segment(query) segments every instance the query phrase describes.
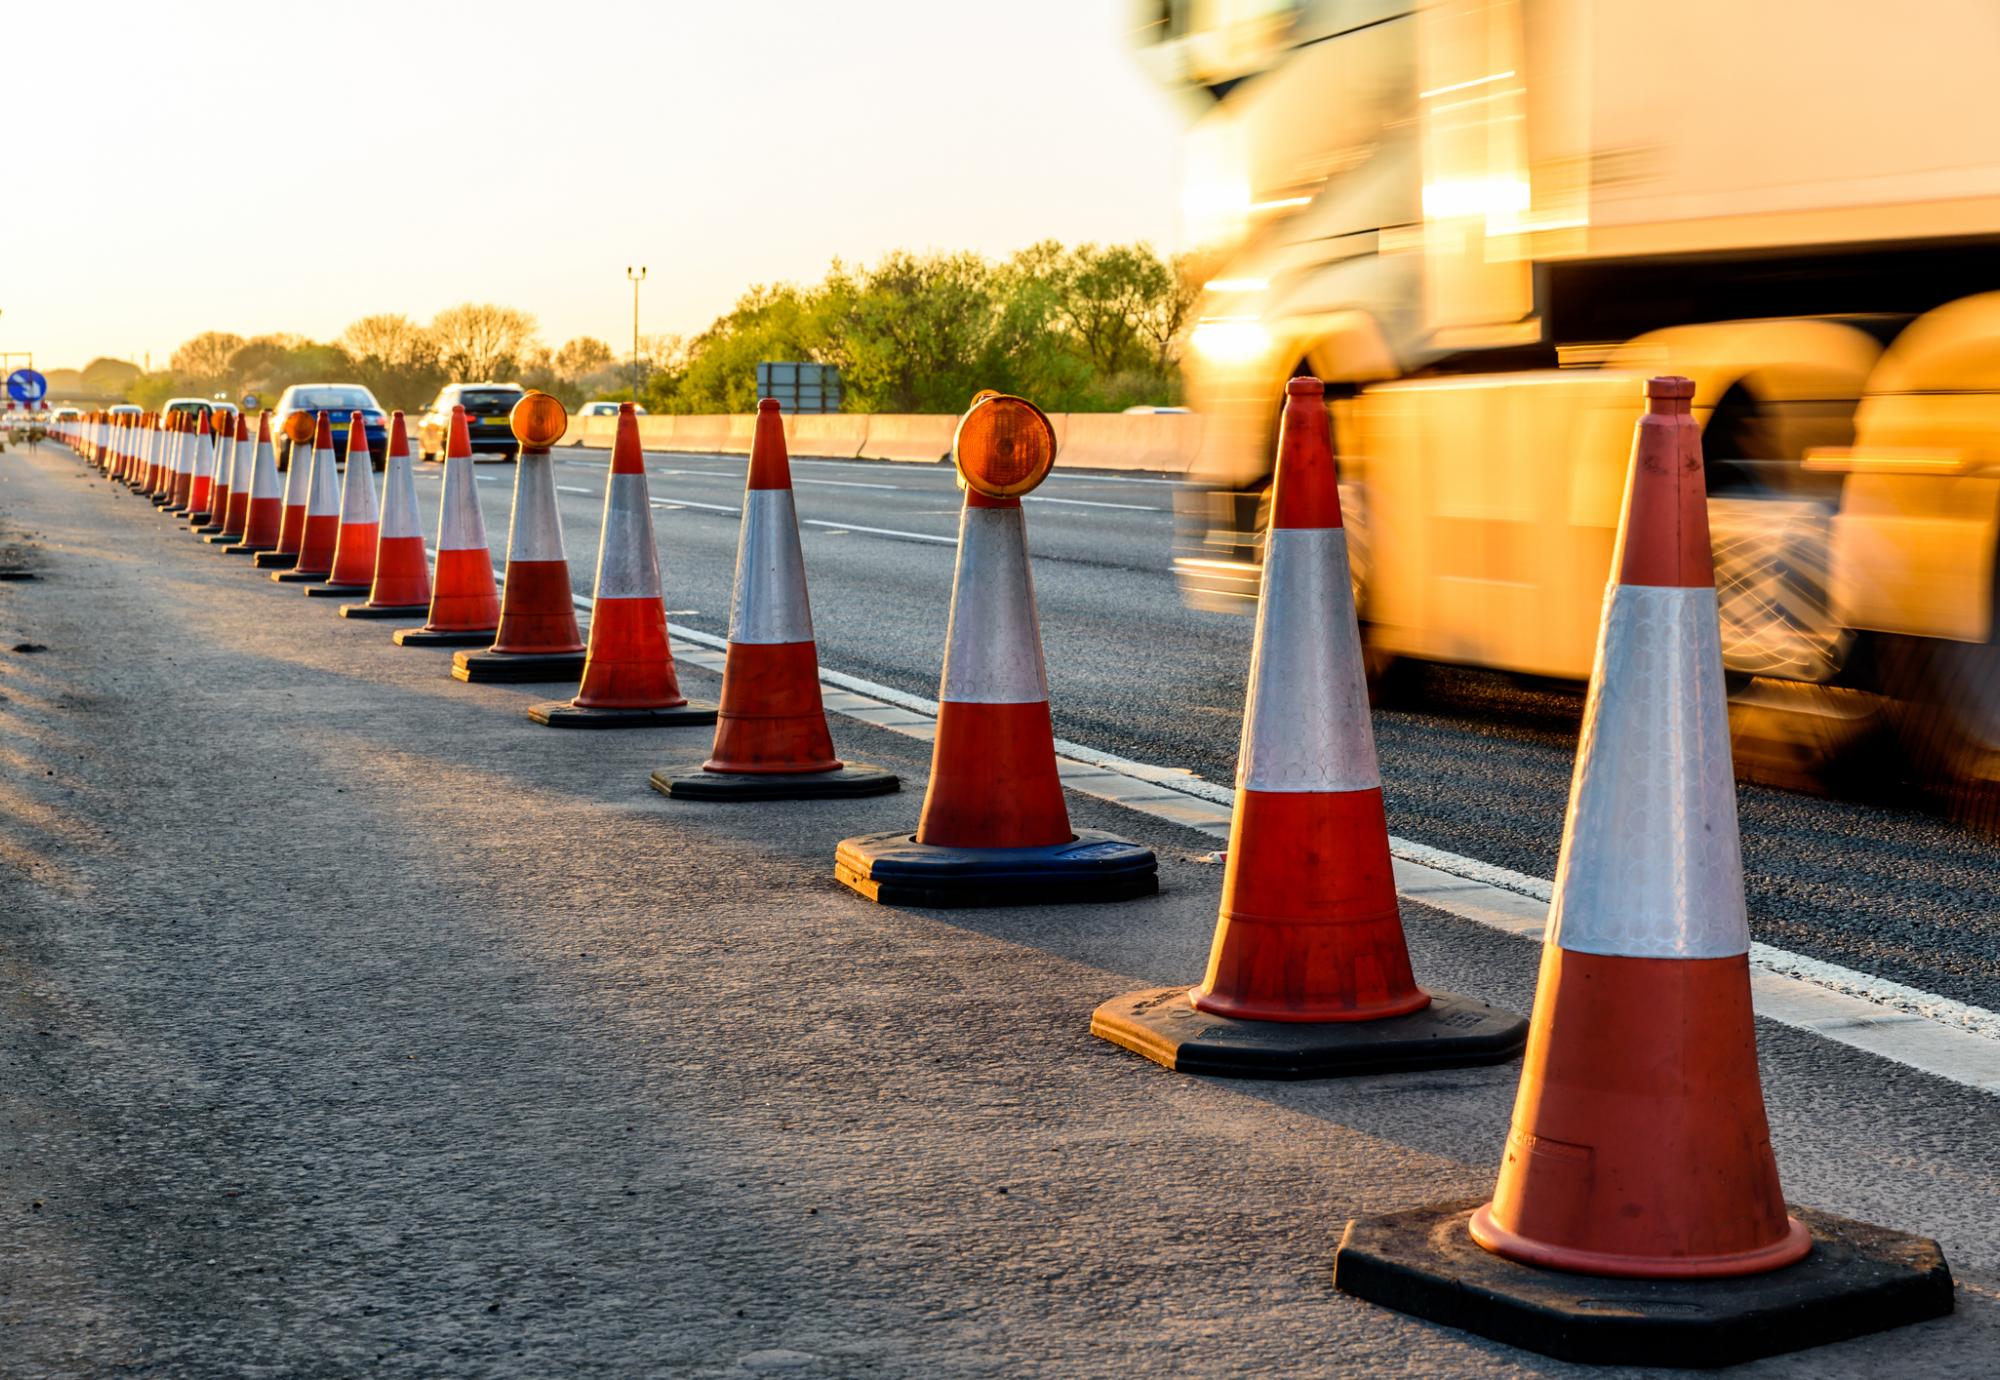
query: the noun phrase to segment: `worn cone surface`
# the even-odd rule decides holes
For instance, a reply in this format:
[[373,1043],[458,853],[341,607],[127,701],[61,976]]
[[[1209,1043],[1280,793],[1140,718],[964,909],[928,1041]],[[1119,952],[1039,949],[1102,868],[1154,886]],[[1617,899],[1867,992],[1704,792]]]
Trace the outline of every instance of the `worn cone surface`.
[[836,878],[874,900],[945,905],[986,905],[1065,900],[1124,899],[1157,891],[1157,862],[1150,851],[1109,835],[1072,830],[1057,769],[1045,670],[1021,500],[968,487],[963,504],[929,783],[915,835],[871,835],[843,840],[836,852]]
[[1951,1277],[1937,1243],[1817,1212],[1789,1213],[1781,1193],[1758,1074],[1734,785],[1700,442],[1691,380],[1670,376],[1647,383],[1586,706],[1522,1075],[1495,1193],[1487,1204],[1446,1203],[1350,1222],[1336,1255],[1335,1284],[1346,1292],[1569,1360],[1720,1366],[1951,1312]]
[[465,415],[462,406],[454,405],[448,430],[440,504],[439,545],[428,619],[424,627],[397,633],[395,640],[404,645],[447,645],[485,639],[497,629],[500,612],[500,598],[478,498]]
[[207,518],[213,488],[216,456],[209,414],[205,411],[199,415],[193,439],[188,492],[185,502],[191,519],[199,521]]
[[380,521],[380,515],[363,415],[357,411],[350,415],[348,455],[342,486],[331,567],[323,590],[328,593],[341,592],[361,593],[372,586]]
[[1660,378],[1648,386],[1649,411],[1638,425],[1617,554],[1586,708],[1523,1077],[1494,1201],[1473,1217],[1472,1234],[1486,1248],[1525,1263],[1596,1274],[1659,1277],[1725,1276],[1773,1269],[1800,1259],[1811,1246],[1806,1229],[1786,1215],[1757,1070],[1748,968],[1749,946],[1699,427],[1690,412],[1691,383]]
[[368,617],[426,611],[431,599],[430,570],[418,513],[413,467],[404,413],[396,409],[391,417],[384,477],[383,502],[373,566],[373,578],[368,600],[361,606],[342,606],[343,616]]
[[272,579],[286,583],[324,580],[331,569],[340,520],[339,467],[333,445],[329,418],[324,411],[318,413],[296,564],[292,569],[274,574]]
[[248,433],[247,417],[238,412],[234,430],[230,491],[221,530],[225,536],[242,538],[247,527],[251,488],[256,468],[257,454]]
[[244,520],[243,538],[239,548],[253,552],[275,549],[281,534],[284,504],[275,463],[275,450],[271,434],[269,411],[260,412],[259,424]]
[[547,448],[523,445],[518,452],[507,561],[503,578],[500,619],[492,646],[482,652],[461,652],[454,656],[453,677],[467,681],[574,681],[582,676],[585,646],[576,616],[554,482],[553,459]]
[[820,691],[816,648],[780,406],[767,398],[759,404],[740,527],[720,709],[712,754],[697,773],[655,772],[654,785],[669,795],[755,799],[794,795],[833,796],[881,793],[898,788],[897,777],[874,767],[849,767],[835,756]]
[[1296,378],[1289,382],[1276,463],[1257,629],[1246,696],[1231,832],[1219,916],[1205,979],[1193,990],[1156,989],[1112,1000],[1092,1016],[1095,1033],[1178,1070],[1255,1076],[1312,1076],[1495,1061],[1518,1051],[1526,1030],[1518,1017],[1448,993],[1437,1004],[1414,980],[1396,896],[1327,411],[1318,379]]
[[226,518],[232,479],[230,471],[234,463],[235,447],[235,429],[230,419],[225,419],[216,425],[211,482],[204,500],[196,505],[201,511],[190,520],[201,532],[219,532]]

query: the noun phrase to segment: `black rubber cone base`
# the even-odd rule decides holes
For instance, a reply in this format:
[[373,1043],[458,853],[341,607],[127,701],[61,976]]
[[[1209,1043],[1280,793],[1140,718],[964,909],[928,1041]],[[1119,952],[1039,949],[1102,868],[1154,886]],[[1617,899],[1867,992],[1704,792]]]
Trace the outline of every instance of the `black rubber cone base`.
[[342,605],[339,610],[341,617],[357,619],[373,619],[402,618],[427,615],[429,605],[380,606],[364,603]]
[[584,652],[538,653],[506,653],[489,650],[476,652],[462,652],[455,654],[451,673],[455,679],[471,683],[524,683],[565,681],[581,682],[585,659]]
[[303,592],[307,597],[328,598],[326,597],[349,598],[358,595],[366,596],[371,586],[346,584],[338,585],[322,583],[308,586]]
[[529,717],[537,723],[558,728],[604,729],[655,727],[679,727],[713,725],[717,717],[717,706],[692,702],[669,708],[647,709],[614,709],[580,708],[567,701],[537,703],[528,710]]
[[271,553],[272,548],[247,544],[235,539],[229,539],[230,544],[222,545],[221,549],[224,554],[256,556]]
[[841,841],[836,852],[836,879],[870,899],[886,904],[944,907],[975,907],[1124,900],[1158,892],[1157,861],[1151,850],[1100,830],[1081,830],[1066,844],[1033,848],[955,848],[917,843],[912,832],[895,832],[858,836]]
[[231,547],[241,543],[242,539],[241,534],[228,534],[217,532],[204,535],[203,540],[205,544],[220,546]]
[[287,584],[321,583],[325,580],[327,574],[326,570],[314,571],[300,570],[295,567],[279,571],[270,576],[273,582]]
[[392,635],[392,641],[403,646],[442,648],[490,646],[498,629],[474,630],[436,630],[420,627],[399,630]]
[[1952,1279],[1937,1242],[1794,1206],[1789,1210],[1812,1231],[1814,1248],[1800,1263],[1761,1275],[1692,1281],[1622,1279],[1564,1273],[1522,1265],[1485,1251],[1472,1240],[1466,1223],[1483,1200],[1469,1200],[1350,1221],[1336,1253],[1334,1284],[1344,1292],[1390,1308],[1563,1360],[1600,1364],[1718,1367],[1825,1344],[1945,1315],[1953,1310]]
[[1230,1077],[1303,1079],[1497,1063],[1513,1058],[1524,1048],[1529,1026],[1524,1018],[1479,1000],[1434,990],[1430,1005],[1417,1013],[1371,1021],[1302,1023],[1238,1020],[1196,1010],[1187,1000],[1188,986],[1134,992],[1105,1002],[1092,1014],[1091,1033],[1178,1072]]
[[288,569],[296,565],[298,557],[297,552],[283,553],[274,550],[267,550],[256,553],[253,564],[260,569]]
[[709,772],[696,765],[676,770],[662,769],[651,773],[652,788],[671,798],[715,801],[850,798],[890,793],[900,789],[900,779],[895,773],[863,764],[845,764],[836,770],[804,773],[731,773]]

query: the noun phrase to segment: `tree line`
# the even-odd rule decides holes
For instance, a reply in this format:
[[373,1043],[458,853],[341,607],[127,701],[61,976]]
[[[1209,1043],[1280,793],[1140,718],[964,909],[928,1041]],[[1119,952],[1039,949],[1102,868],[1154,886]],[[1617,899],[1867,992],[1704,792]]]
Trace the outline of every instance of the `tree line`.
[[1045,241],[998,261],[972,253],[894,252],[865,267],[834,261],[819,283],[756,285],[698,335],[642,337],[636,366],[598,338],[577,337],[552,350],[541,342],[533,315],[492,303],[460,303],[423,324],[395,312],[362,317],[328,343],[285,334],[249,337],[209,330],[181,344],[162,371],[144,372],[122,361],[96,359],[80,380],[151,410],[172,396],[254,393],[271,402],[290,383],[353,381],[368,385],[386,407],[417,411],[448,382],[507,381],[553,393],[571,407],[594,398],[630,399],[636,371],[640,403],[660,413],[746,412],[756,405],[756,364],[790,359],[839,367],[846,411],[954,413],[980,387],[1028,395],[1050,411],[1106,411],[1179,402],[1178,360],[1198,288],[1187,260],[1165,260],[1144,244],[1069,247]]

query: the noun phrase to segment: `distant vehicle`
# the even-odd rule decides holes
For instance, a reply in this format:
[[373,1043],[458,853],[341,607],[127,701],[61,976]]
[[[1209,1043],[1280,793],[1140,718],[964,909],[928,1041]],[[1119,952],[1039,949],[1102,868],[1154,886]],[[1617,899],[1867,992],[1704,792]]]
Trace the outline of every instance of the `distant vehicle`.
[[136,404],[116,404],[109,409],[109,413],[114,416],[137,416],[142,414],[143,409]]
[[1123,409],[1123,415],[1140,415],[1185,414],[1192,410],[1183,406],[1170,406],[1136,405]]
[[[614,401],[598,400],[583,404],[575,415],[582,417],[617,416],[621,403]],[[641,416],[649,415],[644,407],[635,405],[634,410],[636,415]]]
[[[161,407],[162,414],[187,413],[195,416],[208,415],[212,430],[218,429],[221,422],[226,419],[233,423],[237,411],[227,403],[220,403],[212,399],[193,397],[169,398]],[[139,408],[133,407],[127,410],[138,412]]]
[[456,405],[465,407],[470,448],[475,458],[483,453],[513,459],[519,449],[508,423],[511,410],[527,392],[521,385],[483,382],[445,385],[418,422],[418,448],[422,460],[443,459],[452,408]]
[[[358,384],[294,384],[285,389],[272,412],[271,425],[280,470],[288,468],[291,445],[282,428],[289,414],[299,411],[310,413],[324,411],[328,414],[335,454],[344,460],[351,412],[363,414],[365,438],[373,468],[381,470],[386,462],[388,416],[369,388]],[[212,404],[219,409],[234,412],[227,404]]]

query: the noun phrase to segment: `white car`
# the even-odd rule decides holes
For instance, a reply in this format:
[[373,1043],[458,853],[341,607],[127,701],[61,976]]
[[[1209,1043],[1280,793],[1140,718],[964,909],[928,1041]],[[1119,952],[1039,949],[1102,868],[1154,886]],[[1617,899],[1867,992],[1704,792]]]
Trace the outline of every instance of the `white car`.
[[[598,400],[583,404],[575,415],[582,417],[617,416],[621,404],[615,401]],[[635,415],[643,416],[648,415],[644,406],[634,406]]]

